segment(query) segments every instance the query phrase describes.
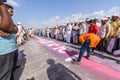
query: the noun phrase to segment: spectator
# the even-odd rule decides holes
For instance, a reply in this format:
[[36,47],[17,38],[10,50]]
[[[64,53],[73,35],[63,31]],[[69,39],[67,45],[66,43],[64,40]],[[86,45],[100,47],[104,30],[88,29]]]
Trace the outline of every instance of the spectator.
[[67,25],[66,32],[66,42],[70,43],[71,42],[71,38],[72,28],[72,26],[73,28],[72,23],[68,23]]
[[78,42],[79,30],[78,24],[79,23],[75,22],[73,28],[73,42],[74,44],[78,44]]
[[88,33],[87,32],[87,28],[83,21],[80,21],[79,26],[79,31],[80,29],[79,34],[80,35]]
[[107,49],[108,52],[112,52],[116,50],[119,50],[120,49],[120,45],[118,44],[120,44],[120,40],[119,36],[120,32],[120,24],[119,15],[117,14],[115,14],[113,15],[111,21],[112,19],[111,23],[111,27],[110,36],[111,38],[109,43]]
[[48,27],[46,28],[47,34],[48,39],[50,36],[50,31]]
[[20,46],[24,44],[24,40],[23,35],[24,37],[25,32],[22,26],[21,22],[17,22],[18,31],[16,35],[17,37],[17,42],[18,46]]
[[90,26],[88,30],[88,33],[92,33],[97,34],[99,33],[99,28],[98,27],[94,22],[94,20],[90,20],[89,24],[90,22]]
[[0,20],[0,80],[14,80],[13,73],[13,69],[15,68],[17,61],[17,47],[15,39],[16,39],[15,34],[18,31],[17,28],[13,22],[11,18],[11,17],[13,14],[13,7],[9,5],[5,4],[1,1],[0,0],[1,5],[0,3],[0,15],[1,13]]
[[101,25],[100,29],[99,27],[100,31],[99,35],[101,39],[99,46],[98,44],[98,49],[104,51],[105,49],[105,44],[107,41],[108,37],[110,33],[110,31],[111,25],[107,22],[107,18],[102,18],[101,21]]
[[94,20],[95,24],[100,28],[101,27],[101,23],[100,23],[98,18],[96,17]]
[[22,25],[23,32],[24,30],[24,35],[23,36],[24,40],[28,41],[28,39],[27,32],[23,26]]

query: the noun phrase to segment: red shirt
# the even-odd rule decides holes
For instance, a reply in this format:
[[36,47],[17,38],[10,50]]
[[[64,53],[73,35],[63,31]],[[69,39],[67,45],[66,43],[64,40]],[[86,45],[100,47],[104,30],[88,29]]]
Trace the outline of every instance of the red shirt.
[[95,24],[90,24],[90,26],[88,32],[89,33],[95,33],[93,34],[99,33],[99,29],[97,25]]

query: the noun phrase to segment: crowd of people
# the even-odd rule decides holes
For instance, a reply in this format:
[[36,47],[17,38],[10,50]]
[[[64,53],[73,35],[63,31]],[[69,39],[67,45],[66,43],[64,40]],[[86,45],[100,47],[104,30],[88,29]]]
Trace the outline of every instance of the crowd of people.
[[120,19],[119,14],[114,14],[111,16],[106,16],[102,18],[98,19],[97,17],[93,19],[88,18],[87,17],[85,21],[73,22],[68,23],[63,25],[58,25],[52,28],[49,28],[47,27],[43,29],[37,31],[38,35],[41,35],[45,37],[52,38],[58,40],[64,41],[70,43],[77,44],[81,44],[81,42],[79,40],[79,36],[85,34],[89,33],[93,33],[97,35],[101,38],[101,40],[98,46],[97,47],[98,50],[103,51],[104,51],[110,54],[114,54],[116,55],[120,54]]

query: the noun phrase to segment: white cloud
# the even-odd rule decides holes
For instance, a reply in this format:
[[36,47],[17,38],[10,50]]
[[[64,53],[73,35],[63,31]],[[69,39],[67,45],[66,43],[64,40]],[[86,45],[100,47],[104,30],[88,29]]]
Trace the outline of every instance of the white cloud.
[[[28,22],[27,23],[26,27],[30,27],[39,28],[40,27],[40,23],[34,20],[32,20]],[[24,21],[23,23],[25,23]]]
[[17,7],[21,5],[18,3],[20,0],[14,1],[16,0],[7,0],[7,3]]
[[105,11],[101,10],[102,11],[93,12],[90,17],[93,18],[97,17],[100,18],[104,16],[105,16]]
[[[59,24],[60,22],[62,24],[63,22],[63,24],[69,22],[73,22],[83,20],[85,20],[85,18],[95,18],[96,17],[101,18],[107,16],[111,16],[116,13],[119,14],[120,14],[120,8],[118,7],[114,7],[109,10],[107,11],[102,10],[93,12],[94,13],[84,14],[80,13],[76,14],[71,14],[71,15],[66,17],[62,19],[59,18],[59,22],[60,20]],[[53,23],[55,24],[59,23],[57,21],[56,21]],[[49,21],[50,23],[50,20]],[[47,21],[46,22],[47,24]]]
[[45,26],[52,26],[58,24],[59,24],[61,19],[60,20],[60,16],[56,16],[52,18],[47,21],[44,22],[40,25]]
[[120,14],[120,8],[116,7],[113,7],[113,8],[109,10],[106,14],[107,15],[111,16],[112,15],[118,13],[116,14]]
[[93,18],[98,17],[99,18],[107,16],[111,16],[116,13],[119,14],[120,14],[120,8],[118,7],[114,7],[109,10],[107,11],[102,10],[93,12],[93,13],[84,14],[80,13],[72,14],[69,16],[67,16],[63,18],[59,16],[56,16],[48,20],[43,22],[44,23],[40,23],[34,22],[35,23],[31,22],[30,21],[31,25],[35,25],[38,24],[38,28],[42,27],[40,28],[47,27],[53,27],[60,24],[64,24],[69,22],[73,22],[83,20],[84,22],[85,18]]
[[83,17],[81,13],[77,13],[79,14],[73,14],[69,16],[65,17],[63,21],[65,21],[65,23],[70,22],[74,22],[78,21],[84,17],[84,15]]

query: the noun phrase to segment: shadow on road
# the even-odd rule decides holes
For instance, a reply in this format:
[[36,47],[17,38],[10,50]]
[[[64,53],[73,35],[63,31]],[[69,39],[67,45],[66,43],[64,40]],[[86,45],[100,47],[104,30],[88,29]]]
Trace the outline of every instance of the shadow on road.
[[68,69],[63,65],[59,63],[54,63],[56,62],[52,59],[48,59],[47,62],[49,65],[48,70],[47,68],[47,72],[49,80],[81,80],[81,78],[70,70]]
[[18,52],[18,60],[17,64],[19,67],[15,70],[14,77],[15,75],[15,80],[19,80],[22,73],[24,69],[26,62],[25,53],[24,55],[24,50],[22,50]]

